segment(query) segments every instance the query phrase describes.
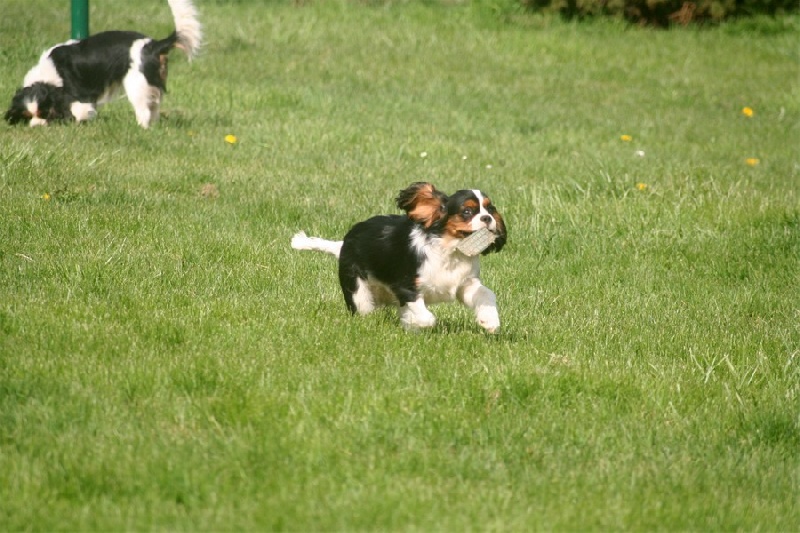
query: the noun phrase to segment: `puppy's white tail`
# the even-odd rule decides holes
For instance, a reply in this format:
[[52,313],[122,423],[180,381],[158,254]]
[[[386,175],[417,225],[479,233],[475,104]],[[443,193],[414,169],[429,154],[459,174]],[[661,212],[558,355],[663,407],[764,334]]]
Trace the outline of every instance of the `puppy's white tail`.
[[302,231],[294,235],[291,241],[291,245],[294,249],[301,250],[308,250],[324,252],[339,257],[343,241],[333,241],[315,237],[309,237]]
[[182,49],[190,60],[199,53],[202,43],[202,27],[198,18],[198,12],[191,0],[167,0],[173,16],[177,38],[177,47]]

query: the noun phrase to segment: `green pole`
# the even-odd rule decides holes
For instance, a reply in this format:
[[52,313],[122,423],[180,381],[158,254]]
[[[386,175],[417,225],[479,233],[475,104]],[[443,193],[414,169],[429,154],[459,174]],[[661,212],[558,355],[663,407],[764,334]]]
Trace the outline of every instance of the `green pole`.
[[89,0],[71,0],[71,20],[72,24],[71,35],[72,39],[82,39],[89,36]]

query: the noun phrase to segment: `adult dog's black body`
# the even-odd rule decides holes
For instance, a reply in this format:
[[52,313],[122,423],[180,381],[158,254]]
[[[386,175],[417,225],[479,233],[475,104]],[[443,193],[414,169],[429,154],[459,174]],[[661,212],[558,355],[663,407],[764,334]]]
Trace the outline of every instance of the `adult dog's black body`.
[[190,58],[199,50],[202,37],[196,11],[191,0],[168,0],[176,28],[166,39],[154,40],[136,31],[105,31],[81,40],[71,40],[55,46],[43,53],[39,61],[25,76],[22,87],[15,94],[4,119],[11,124],[26,123],[35,126],[61,120],[85,121],[95,117],[98,106],[113,99],[123,89],[135,111],[137,122],[143,127],[148,127],[158,119],[162,96],[166,91],[169,52],[176,47],[184,49]]

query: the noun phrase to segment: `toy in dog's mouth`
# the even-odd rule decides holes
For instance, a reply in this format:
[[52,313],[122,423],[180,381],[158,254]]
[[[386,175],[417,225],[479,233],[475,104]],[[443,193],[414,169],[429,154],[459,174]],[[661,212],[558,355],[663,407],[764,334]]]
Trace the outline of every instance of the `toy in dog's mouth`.
[[472,233],[457,244],[456,249],[465,255],[470,256],[475,256],[481,253],[493,243],[497,238],[495,234],[491,232],[488,228],[484,227]]

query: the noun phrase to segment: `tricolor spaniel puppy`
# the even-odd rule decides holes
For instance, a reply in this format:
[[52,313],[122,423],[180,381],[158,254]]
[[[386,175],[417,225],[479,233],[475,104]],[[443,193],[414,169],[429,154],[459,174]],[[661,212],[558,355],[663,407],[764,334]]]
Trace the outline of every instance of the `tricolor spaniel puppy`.
[[98,106],[111,100],[123,88],[135,111],[136,119],[140,126],[147,128],[158,119],[162,96],[166,90],[168,55],[173,47],[183,48],[190,60],[200,49],[202,38],[202,32],[195,7],[190,0],[168,0],[176,28],[166,39],[154,40],[134,31],[105,31],[81,40],[71,40],[53,47],[44,52],[39,61],[24,77],[23,86],[17,91],[5,116],[5,120],[11,124],[27,123],[31,126],[44,125],[57,120],[85,121],[95,117]]
[[323,251],[339,257],[339,278],[346,305],[350,312],[364,315],[383,305],[397,305],[402,326],[409,330],[433,327],[437,321],[427,307],[432,304],[457,300],[474,310],[478,324],[491,334],[497,332],[500,326],[495,294],[480,282],[480,255],[500,251],[507,241],[507,230],[502,217],[486,194],[478,190],[461,190],[449,196],[439,191],[430,183],[418,182],[401,191],[395,202],[406,215],[380,215],[355,224],[340,242],[307,236],[302,232],[295,235],[291,244],[294,249]]

